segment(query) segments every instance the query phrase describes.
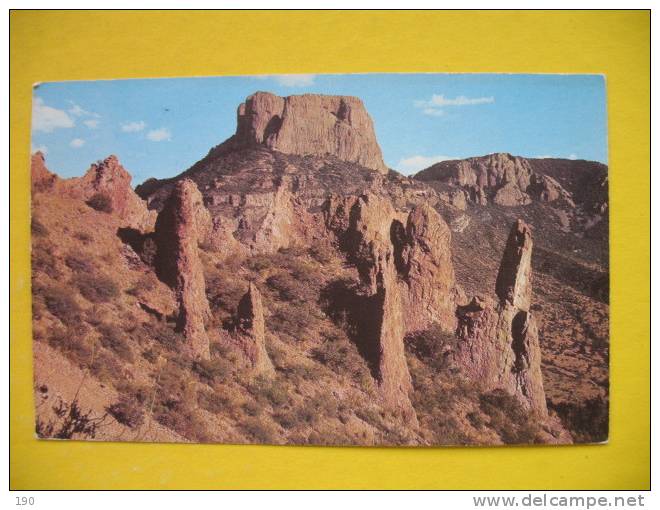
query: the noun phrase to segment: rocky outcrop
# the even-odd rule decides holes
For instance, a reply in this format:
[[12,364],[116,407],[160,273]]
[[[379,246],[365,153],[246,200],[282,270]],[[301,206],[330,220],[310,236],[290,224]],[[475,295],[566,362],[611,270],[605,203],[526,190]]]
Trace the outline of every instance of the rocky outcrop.
[[371,368],[383,398],[388,407],[401,413],[410,423],[417,424],[417,418],[409,397],[412,387],[412,383],[405,356],[404,347],[405,324],[403,303],[399,286],[393,245],[391,239],[392,224],[395,219],[395,212],[389,200],[373,194],[367,194],[357,197],[330,197],[325,206],[326,225],[337,234],[341,248],[346,252],[349,260],[356,265],[366,294],[363,298],[362,312],[358,318],[357,329],[361,332],[358,346]]
[[31,156],[31,188],[33,194],[41,192],[53,190],[58,184],[60,180],[57,175],[49,171],[45,164],[45,158],[42,152],[38,151]]
[[512,227],[507,242],[496,280],[496,291],[501,303],[513,306],[521,310],[528,311],[531,304],[532,287],[531,282],[531,259],[533,242],[530,227],[521,220],[517,220]]
[[209,358],[209,341],[205,326],[211,313],[206,295],[203,269],[198,252],[198,241],[206,223],[201,194],[192,181],[185,179],[177,183],[157,219],[154,237],[157,249],[155,261],[156,272],[162,280],[175,290],[179,307],[177,326],[186,339],[185,350],[193,358]]
[[261,145],[282,152],[291,154],[324,156],[329,154],[349,162],[353,162],[380,172],[386,174],[388,169],[383,160],[381,151],[376,139],[372,121],[360,99],[348,96],[330,96],[311,94],[283,97],[266,92],[258,92],[248,97],[238,108],[237,128],[233,143],[238,146]]
[[567,191],[552,177],[536,172],[527,159],[505,153],[498,153],[464,160],[453,160],[440,162],[416,174],[415,179],[431,183],[436,182],[463,190],[467,193],[470,202],[480,205],[493,203],[504,206],[514,206],[527,205],[533,200],[552,202],[561,198],[569,205],[574,206],[571,194]]
[[532,241],[530,228],[519,219],[513,226],[507,243],[498,275],[496,289],[499,302],[495,303],[486,298],[476,297],[468,304],[457,308],[459,342],[455,354],[455,363],[471,380],[480,381],[485,390],[500,388],[517,397],[523,406],[534,411],[539,417],[544,418],[548,416],[541,370],[541,353],[536,323],[530,311],[531,297],[531,263]]
[[392,230],[395,258],[398,269],[406,284],[406,331],[419,331],[425,329],[434,322],[439,324],[445,331],[453,331],[456,326],[456,285],[453,265],[451,259],[451,232],[446,223],[432,207],[425,204],[416,207],[409,213],[405,227],[397,222],[393,223]]
[[236,337],[240,347],[255,372],[260,373],[272,373],[274,369],[265,347],[265,329],[264,314],[261,295],[254,283],[250,282],[247,292],[241,299],[238,305],[236,315]]
[[153,229],[157,212],[148,210],[146,204],[133,190],[131,186],[131,176],[114,155],[91,165],[87,172],[81,177],[66,179],[61,179],[46,168],[43,154],[39,152],[32,155],[32,192],[51,192],[85,201],[96,207],[95,202],[100,203],[99,197],[103,202],[103,210],[112,214],[122,220],[123,225],[137,229],[145,232]]

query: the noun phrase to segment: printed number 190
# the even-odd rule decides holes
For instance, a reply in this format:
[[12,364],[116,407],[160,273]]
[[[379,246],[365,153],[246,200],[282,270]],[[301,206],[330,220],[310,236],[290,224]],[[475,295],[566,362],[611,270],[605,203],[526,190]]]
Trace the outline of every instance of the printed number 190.
[[34,497],[28,497],[22,496],[24,497],[18,497],[17,495],[16,500],[16,505],[19,506],[33,506],[34,504]]

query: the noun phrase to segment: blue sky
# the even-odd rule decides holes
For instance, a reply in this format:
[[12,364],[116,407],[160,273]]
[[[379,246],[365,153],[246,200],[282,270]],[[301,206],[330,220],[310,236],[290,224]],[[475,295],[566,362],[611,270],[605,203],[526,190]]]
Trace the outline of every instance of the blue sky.
[[48,168],[65,177],[80,175],[95,161],[116,153],[137,184],[150,177],[164,178],[178,174],[206,155],[209,149],[234,134],[237,107],[247,96],[260,89],[281,95],[312,93],[354,95],[362,99],[374,121],[377,136],[387,165],[408,175],[440,160],[504,152],[530,157],[556,157],[594,160],[607,163],[607,137],[604,77],[595,75],[429,74],[366,74],[362,75],[289,75],[258,77],[185,78],[44,83],[34,89],[32,149],[45,151]]

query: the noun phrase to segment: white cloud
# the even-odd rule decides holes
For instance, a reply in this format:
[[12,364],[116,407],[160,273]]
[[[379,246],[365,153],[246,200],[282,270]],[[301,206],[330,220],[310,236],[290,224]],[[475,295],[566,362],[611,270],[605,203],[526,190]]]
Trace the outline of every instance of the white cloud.
[[254,76],[254,78],[261,80],[272,79],[280,85],[287,87],[303,87],[312,85],[315,81],[316,75],[312,74],[284,74],[282,75],[268,75]]
[[147,138],[152,141],[156,142],[165,141],[170,141],[172,135],[170,131],[166,128],[160,128],[158,129],[149,131],[147,134]]
[[92,129],[96,129],[98,126],[100,122],[98,119],[89,119],[84,121],[83,120],[83,124],[89,128]]
[[69,113],[75,116],[87,116],[94,115],[91,113],[84,109],[79,105],[71,101],[68,102],[72,105],[71,106],[68,110]]
[[457,157],[442,155],[430,156],[414,155],[400,160],[396,166],[398,170],[407,175],[415,173],[441,161],[460,159]]
[[568,154],[568,159],[573,160],[577,160],[578,158],[579,157],[575,154],[573,153],[569,155]]
[[550,159],[554,158],[554,156],[550,155],[538,155],[533,157],[536,159]]
[[426,115],[433,116],[442,116],[444,115],[444,111],[439,109],[433,108],[425,108],[421,111]]
[[71,141],[69,144],[72,148],[80,148],[85,145],[85,140],[78,138],[76,138],[72,140]]
[[45,155],[48,153],[48,148],[44,145],[40,145],[36,146],[32,145],[31,148],[31,152],[33,153],[40,152]]
[[134,122],[130,122],[121,124],[121,130],[124,132],[138,132],[144,130],[147,124],[143,121],[132,121]]
[[33,102],[32,119],[32,127],[34,131],[40,131],[49,133],[59,128],[72,128],[76,124],[67,112],[46,105],[41,97],[35,97]]
[[433,116],[443,116],[445,111],[440,108],[451,107],[455,107],[493,103],[496,99],[492,96],[484,97],[476,97],[472,98],[462,95],[452,98],[448,98],[441,94],[433,94],[429,100],[418,100],[414,101],[414,106],[422,111],[423,114]]

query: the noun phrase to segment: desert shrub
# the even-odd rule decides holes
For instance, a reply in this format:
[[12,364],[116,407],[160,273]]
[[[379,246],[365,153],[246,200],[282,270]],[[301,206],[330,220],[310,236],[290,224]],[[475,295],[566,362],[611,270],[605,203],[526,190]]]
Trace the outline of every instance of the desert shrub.
[[338,408],[336,400],[333,395],[328,392],[321,392],[304,399],[301,404],[295,410],[298,421],[311,425],[315,424],[322,419],[337,418],[338,412]]
[[55,249],[54,245],[48,241],[40,241],[33,244],[31,254],[31,259],[33,275],[38,272],[41,272],[49,276],[54,279],[57,279],[61,274],[57,264],[57,259],[54,253]]
[[257,255],[247,258],[245,262],[246,267],[252,271],[257,272],[261,272],[273,266],[273,261],[272,257],[265,255]]
[[144,420],[144,411],[141,403],[133,399],[122,396],[119,401],[107,407],[106,410],[116,421],[123,425],[133,428],[142,424]]
[[480,407],[482,411],[489,416],[489,426],[497,432],[505,443],[511,444],[534,443],[539,430],[539,426],[530,411],[525,410],[516,398],[499,389],[481,395],[480,399]]
[[63,353],[66,357],[70,359],[80,366],[86,366],[92,361],[93,347],[91,343],[87,341],[85,337],[76,333],[75,327],[67,327],[65,328],[54,328],[49,332],[47,341],[50,346]]
[[116,381],[115,387],[118,392],[119,393],[129,399],[137,402],[140,404],[144,404],[152,399],[153,389],[143,384],[140,384],[130,380],[125,380]]
[[79,318],[82,311],[76,300],[72,296],[71,289],[66,286],[58,284],[54,284],[49,286],[43,287],[42,291],[42,296],[47,309],[63,323],[67,325],[71,325],[79,321]]
[[204,359],[193,362],[192,367],[193,371],[197,374],[200,380],[205,383],[211,384],[216,381],[225,381],[232,373],[233,366],[230,362],[222,358],[211,358],[213,359],[204,360]]
[[203,419],[195,410],[184,405],[178,404],[171,408],[161,409],[157,409],[154,414],[157,421],[163,425],[173,430],[190,440],[200,442],[209,442],[212,438]]
[[86,298],[89,302],[98,303],[107,302],[118,296],[119,292],[118,288],[115,282],[105,275],[99,274],[82,273],[75,276],[73,281],[78,288],[82,296]]
[[101,212],[108,213],[112,213],[113,209],[112,200],[110,196],[104,193],[99,193],[95,194],[86,201],[87,205],[96,210]]
[[133,352],[128,341],[124,337],[124,332],[117,326],[113,324],[102,324],[97,327],[97,329],[101,335],[100,341],[102,346],[112,351],[124,361],[132,362],[134,358]]
[[438,324],[434,323],[426,330],[409,335],[405,340],[406,350],[416,357],[421,361],[436,371],[444,370],[449,367],[448,355],[455,346],[456,341],[456,337],[449,333],[444,332]]
[[31,232],[33,236],[39,236],[43,237],[48,236],[49,232],[46,226],[42,224],[38,217],[32,215],[31,222]]
[[141,353],[143,358],[149,362],[151,363],[155,363],[156,362],[158,358],[160,353],[155,349],[152,347],[146,349]]
[[260,443],[273,443],[276,438],[276,432],[270,423],[266,422],[259,418],[248,418],[241,424],[241,428],[255,440]]
[[232,400],[225,395],[222,394],[215,391],[202,390],[197,393],[198,406],[214,414],[227,413],[233,410],[234,406]]
[[570,431],[573,438],[576,442],[599,442],[607,440],[609,425],[608,421],[609,409],[608,400],[601,397],[597,396],[578,403],[561,403],[553,406],[563,423]]
[[319,244],[314,246],[309,249],[309,253],[312,258],[321,264],[327,264],[331,262],[333,258],[333,251],[331,247],[323,244]]
[[108,382],[114,384],[124,379],[127,375],[123,364],[111,353],[102,349],[94,354],[90,369],[93,375],[102,382]]
[[289,389],[285,383],[285,382],[277,378],[271,379],[259,376],[251,383],[250,383],[248,388],[250,392],[261,405],[269,404],[275,408],[285,405],[289,402]]
[[88,260],[90,255],[85,255],[81,253],[72,253],[67,254],[65,258],[65,264],[73,271],[83,273],[92,273],[94,270],[94,265]]
[[89,234],[83,231],[79,231],[74,234],[74,237],[79,240],[83,242],[85,245],[90,243],[93,239],[93,237]]
[[302,340],[308,332],[314,330],[318,321],[318,310],[308,303],[297,303],[294,305],[284,304],[277,307],[269,320],[269,328],[278,333],[283,333],[297,340]]
[[170,351],[174,351],[178,349],[183,341],[182,335],[174,330],[175,329],[167,324],[167,323],[159,321],[143,322],[141,336],[152,339]]
[[248,415],[253,417],[260,416],[263,412],[263,406],[259,403],[255,401],[250,400],[243,403],[242,408],[244,412]]
[[140,296],[142,292],[147,292],[151,291],[155,288],[156,284],[156,280],[155,276],[151,273],[147,273],[139,276],[136,282],[130,288],[126,290],[126,293],[133,296]]
[[289,430],[295,428],[298,422],[298,417],[296,411],[287,410],[276,412],[273,416],[274,420],[282,427]]
[[36,422],[36,432],[39,438],[76,439],[95,438],[98,429],[105,420],[106,415],[98,417],[93,415],[92,410],[84,411],[80,408],[78,401],[75,399],[69,403],[59,398],[52,409],[55,415],[55,419],[49,420],[47,423],[38,418]]

